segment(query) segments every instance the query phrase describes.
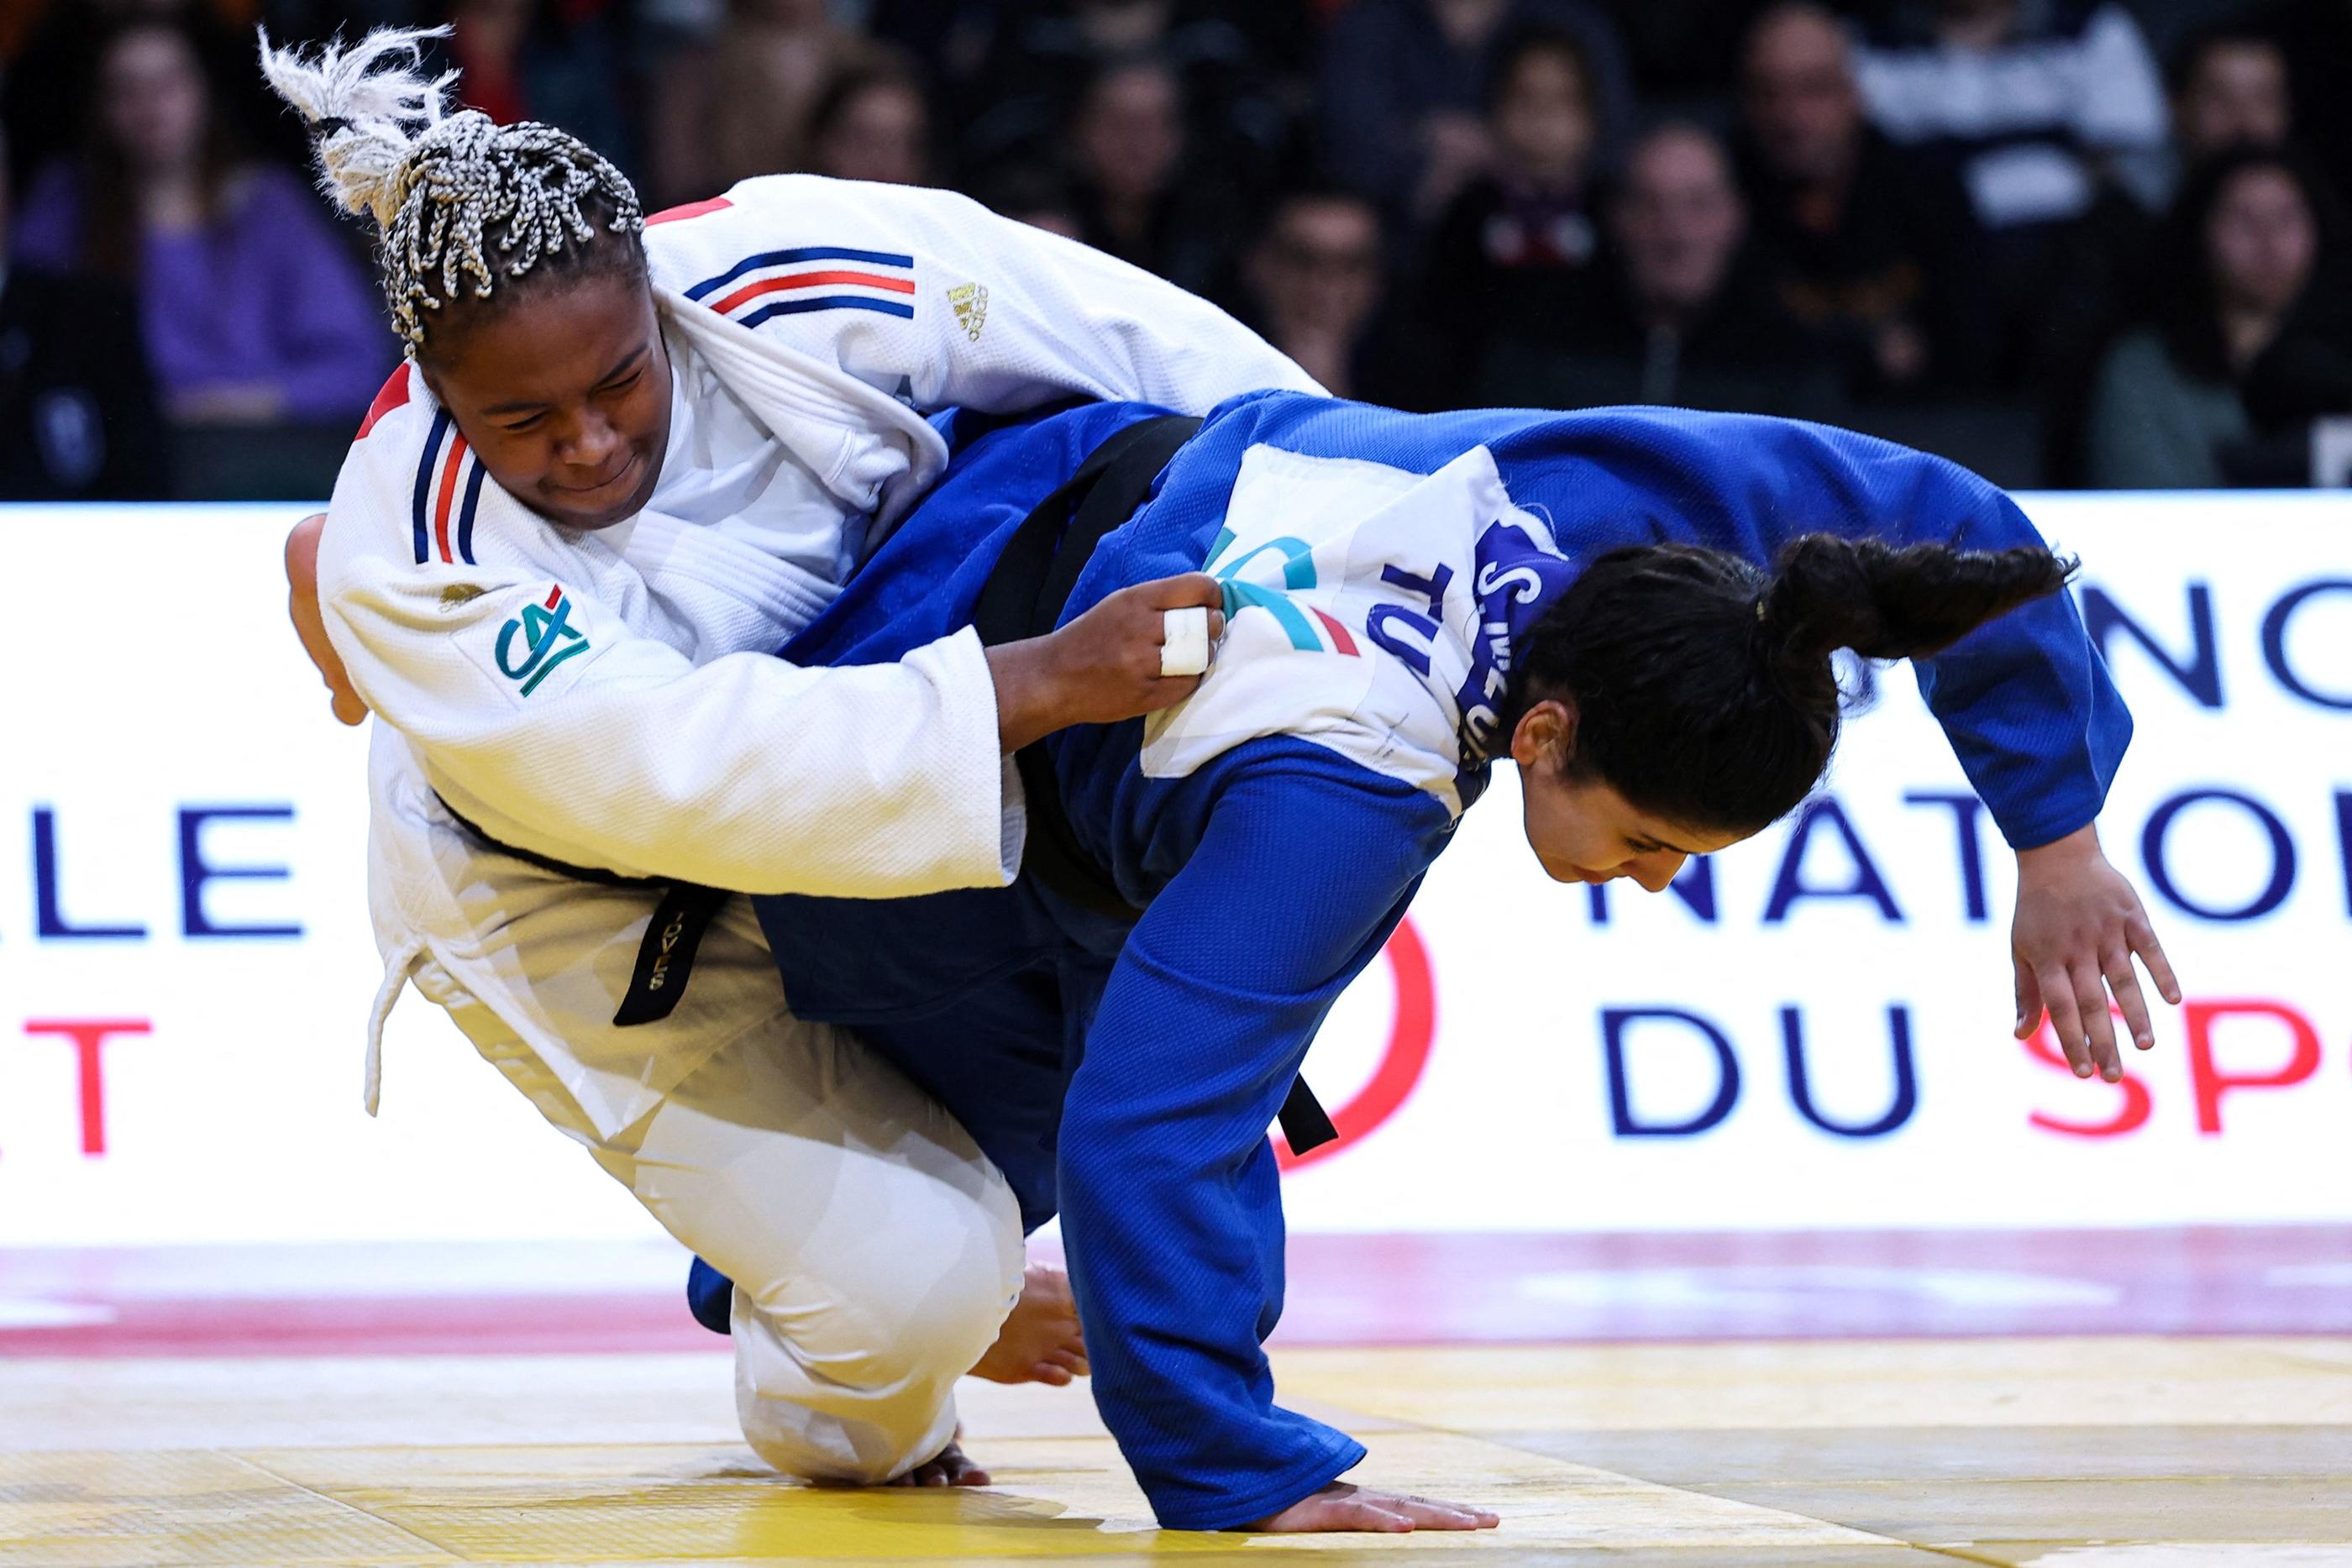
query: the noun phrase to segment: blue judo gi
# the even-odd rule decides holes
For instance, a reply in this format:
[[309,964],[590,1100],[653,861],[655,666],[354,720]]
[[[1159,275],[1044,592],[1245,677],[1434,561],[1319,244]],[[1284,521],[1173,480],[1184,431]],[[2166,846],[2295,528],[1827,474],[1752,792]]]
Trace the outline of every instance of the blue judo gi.
[[[1026,875],[1011,887],[880,904],[782,897],[758,901],[795,1011],[854,1026],[953,1112],[1009,1177],[1031,1228],[1058,1210],[1104,1416],[1163,1524],[1230,1528],[1276,1511],[1352,1468],[1365,1451],[1344,1433],[1277,1406],[1261,1343],[1278,1318],[1285,1283],[1283,1217],[1267,1129],[1333,999],[1378,953],[1481,784],[1513,641],[1597,553],[1632,543],[1691,541],[1768,564],[1789,538],[1814,530],[1994,549],[2041,541],[2000,490],[1948,463],[1861,436],[1798,423],[1645,409],[1414,415],[1297,394],[1261,393],[1223,404],[1163,471],[1154,497],[1098,546],[1066,608],[1066,620],[1122,586],[1203,567],[1227,580],[1228,632],[1210,683],[1172,716],[1065,731],[1046,742],[1073,833],[1144,916],[1133,928],[1072,905]],[[2021,608],[1919,666],[1920,685],[2008,841],[2032,847],[2093,821],[2128,737],[2129,721],[2069,597]],[[961,437],[944,480],[785,656],[808,664],[889,660],[961,626],[1013,528],[1110,434],[1161,410],[1101,403]]]

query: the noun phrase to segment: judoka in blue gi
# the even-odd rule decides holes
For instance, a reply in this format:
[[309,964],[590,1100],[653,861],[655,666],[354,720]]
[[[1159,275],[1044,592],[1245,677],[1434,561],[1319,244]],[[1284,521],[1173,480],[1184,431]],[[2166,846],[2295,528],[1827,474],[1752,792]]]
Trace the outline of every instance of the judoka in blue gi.
[[[783,897],[758,901],[798,1014],[852,1025],[952,1111],[1008,1176],[1032,1228],[1058,1210],[1104,1416],[1164,1525],[1412,1528],[1412,1515],[1314,1514],[1366,1450],[1349,1436],[1277,1405],[1262,1345],[1284,1298],[1284,1227],[1269,1127],[1329,1006],[1381,947],[1499,755],[1520,766],[1528,841],[1553,878],[1666,885],[1687,853],[1717,851],[1783,816],[1818,782],[1838,726],[1832,651],[1917,659],[1921,689],[2006,838],[2021,850],[2084,843],[2128,738],[2130,721],[2063,586],[2069,570],[2000,490],[1948,463],[1853,434],[1795,423],[1657,410],[1413,415],[1291,393],[1262,393],[1224,403],[1159,467],[1183,433],[1150,406],[1097,403],[993,430],[961,417],[945,479],[785,656],[803,664],[882,662],[1003,608],[1002,557],[1034,509],[1064,526],[1070,479],[1108,442],[1160,444],[1142,463],[1150,495],[1091,549],[1075,537],[1056,559],[1068,597],[1033,572],[1014,591],[1066,618],[1123,585],[1201,568],[1226,582],[1227,627],[1208,681],[1188,703],[1150,720],[1062,731],[1030,755],[1031,866],[1013,887],[877,903]],[[2091,841],[2063,897],[2108,919],[2106,983],[2148,1038],[2128,949],[2173,988],[2137,897]],[[2078,967],[2036,982],[2021,911],[2021,1019],[2047,1002],[2081,1071],[2116,1070]]]

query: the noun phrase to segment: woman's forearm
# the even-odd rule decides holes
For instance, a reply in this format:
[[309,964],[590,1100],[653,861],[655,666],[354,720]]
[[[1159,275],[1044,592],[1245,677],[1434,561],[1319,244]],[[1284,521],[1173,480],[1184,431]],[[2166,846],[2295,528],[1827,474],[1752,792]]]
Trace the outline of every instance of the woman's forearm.
[[996,693],[1000,744],[1005,754],[1015,752],[1057,729],[1082,723],[1113,723],[1173,706],[1197,690],[1200,679],[1160,674],[1166,611],[1197,606],[1210,610],[1212,641],[1222,632],[1222,586],[1205,574],[1195,573],[1137,585],[1112,594],[1051,634],[993,646],[986,653]]

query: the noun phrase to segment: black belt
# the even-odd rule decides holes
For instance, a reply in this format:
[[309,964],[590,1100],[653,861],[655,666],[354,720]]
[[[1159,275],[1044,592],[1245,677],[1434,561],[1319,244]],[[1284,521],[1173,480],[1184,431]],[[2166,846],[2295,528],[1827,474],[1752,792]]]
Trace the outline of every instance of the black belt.
[[[1169,415],[1125,426],[1089,455],[1072,476],[1037,506],[1014,531],[974,604],[973,624],[983,643],[991,646],[1052,633],[1082,572],[1103,537],[1132,517],[1175,452],[1201,428],[1201,419]],[[1028,832],[1022,871],[1063,899],[1090,913],[1132,925],[1144,912],[1127,899],[1108,872],[1078,841],[1066,815],[1051,760],[1042,740],[1021,749],[1015,758],[1026,800]],[[1286,1143],[1297,1155],[1338,1139],[1338,1130],[1302,1078],[1295,1080],[1277,1116]]]
[[441,800],[440,804],[458,827],[479,845],[522,861],[547,873],[608,887],[657,890],[662,894],[640,946],[631,981],[613,1020],[615,1028],[629,1028],[667,1018],[682,999],[700,943],[713,919],[732,894],[677,880],[625,876],[604,869],[574,865],[498,841]]

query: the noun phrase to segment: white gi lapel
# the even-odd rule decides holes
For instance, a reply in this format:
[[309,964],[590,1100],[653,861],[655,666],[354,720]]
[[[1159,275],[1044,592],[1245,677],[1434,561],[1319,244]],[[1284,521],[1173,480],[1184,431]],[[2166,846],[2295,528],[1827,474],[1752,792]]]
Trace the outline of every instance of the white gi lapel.
[[657,283],[655,296],[669,319],[707,359],[727,384],[846,507],[876,516],[868,543],[877,542],[936,478],[949,458],[944,439],[920,414],[843,370],[738,324]]

